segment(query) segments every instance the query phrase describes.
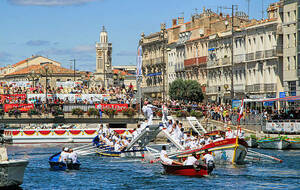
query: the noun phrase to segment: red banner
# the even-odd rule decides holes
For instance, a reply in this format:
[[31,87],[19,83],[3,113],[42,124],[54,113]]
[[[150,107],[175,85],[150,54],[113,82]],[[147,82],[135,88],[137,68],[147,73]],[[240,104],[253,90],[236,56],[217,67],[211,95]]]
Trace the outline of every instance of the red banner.
[[25,100],[26,98],[26,94],[1,94],[0,96],[0,100],[3,101],[6,99],[10,100],[8,101],[15,100],[19,100],[17,99]]
[[44,131],[40,131],[38,132],[42,135],[49,135],[51,132],[51,130],[45,130],[47,131],[42,130]]
[[100,108],[103,112],[103,110],[108,108],[115,109],[118,111],[121,111],[128,108],[128,104],[95,104],[95,108],[99,110]]
[[34,109],[34,104],[4,104],[4,110],[5,112],[9,112],[9,110],[13,109],[17,109],[22,112],[26,112],[30,110],[30,109]]
[[73,135],[79,135],[81,132],[81,130],[70,130],[69,132]]

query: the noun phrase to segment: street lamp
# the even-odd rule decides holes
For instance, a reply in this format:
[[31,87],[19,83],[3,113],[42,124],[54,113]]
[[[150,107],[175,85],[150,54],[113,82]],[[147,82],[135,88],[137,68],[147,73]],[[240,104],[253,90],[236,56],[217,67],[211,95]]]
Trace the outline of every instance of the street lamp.
[[163,58],[162,59],[162,69],[163,85],[163,102],[167,101],[166,100],[165,84],[165,71],[166,73],[165,66],[166,68],[165,57],[166,43],[165,34],[166,30],[166,26],[163,22],[163,24],[161,24],[161,36],[163,45],[162,46],[162,52],[163,50],[162,54]]
[[47,64],[46,67],[45,65],[41,71],[41,73],[44,77],[45,76],[46,79],[45,84],[45,89],[46,103],[48,106],[48,97],[47,99],[48,91],[48,76],[51,75],[52,71],[51,71],[49,66]]

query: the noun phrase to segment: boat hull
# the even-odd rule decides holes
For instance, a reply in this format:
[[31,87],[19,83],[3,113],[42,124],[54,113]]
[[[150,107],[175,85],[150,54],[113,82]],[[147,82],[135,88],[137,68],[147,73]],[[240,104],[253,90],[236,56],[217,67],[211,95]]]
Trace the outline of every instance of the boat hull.
[[300,141],[289,141],[290,145],[289,144],[289,149],[300,149]]
[[116,151],[110,151],[96,150],[96,154],[101,157],[114,157],[131,158],[143,158],[143,156],[146,152],[146,150],[141,150],[125,151],[118,152]]
[[258,145],[257,140],[252,138],[251,138],[247,140],[246,141],[248,145],[248,147],[252,148],[256,148]]
[[0,171],[1,169],[0,176],[0,188],[9,187],[16,187],[22,184],[23,183],[24,173],[27,166],[29,162],[26,160],[8,160],[10,161],[5,161],[0,163]]
[[288,148],[290,143],[288,141],[284,140],[261,140],[257,142],[258,144],[258,148],[265,149],[272,149],[283,150]]
[[73,164],[73,163],[66,164],[62,162],[55,162],[49,161],[50,166],[51,170],[58,171],[64,171],[68,169],[69,170],[78,170],[80,169],[80,165],[82,164],[78,163]]
[[162,163],[164,170],[166,174],[177,175],[186,176],[201,177],[209,175],[208,172],[207,168],[205,166],[201,166],[197,169],[195,169],[193,165],[187,166],[171,165],[167,165]]
[[181,154],[181,158],[182,156],[186,157],[194,152],[198,154],[200,154],[204,153],[205,149],[206,149],[211,152],[214,157],[215,163],[218,164],[235,163],[237,164],[244,163],[245,158],[247,154],[247,144],[243,139],[239,139],[233,138],[231,139],[227,139],[219,141],[206,145],[200,149],[196,149],[187,151]]

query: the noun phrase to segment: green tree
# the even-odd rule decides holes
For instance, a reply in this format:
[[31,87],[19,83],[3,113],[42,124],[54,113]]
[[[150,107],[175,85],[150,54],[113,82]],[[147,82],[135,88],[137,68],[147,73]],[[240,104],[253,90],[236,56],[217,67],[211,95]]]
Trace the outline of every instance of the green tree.
[[169,89],[169,95],[171,99],[177,100],[190,101],[195,101],[200,102],[204,99],[201,86],[197,81],[193,80],[187,80],[177,79],[171,83]]

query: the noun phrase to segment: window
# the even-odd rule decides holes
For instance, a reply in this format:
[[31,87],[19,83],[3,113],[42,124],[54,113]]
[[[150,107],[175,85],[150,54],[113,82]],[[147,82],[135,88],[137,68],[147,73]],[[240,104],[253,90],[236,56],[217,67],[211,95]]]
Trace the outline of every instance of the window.
[[71,79],[67,79],[67,81],[71,81]]
[[56,79],[57,82],[62,81],[60,79]]

